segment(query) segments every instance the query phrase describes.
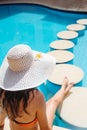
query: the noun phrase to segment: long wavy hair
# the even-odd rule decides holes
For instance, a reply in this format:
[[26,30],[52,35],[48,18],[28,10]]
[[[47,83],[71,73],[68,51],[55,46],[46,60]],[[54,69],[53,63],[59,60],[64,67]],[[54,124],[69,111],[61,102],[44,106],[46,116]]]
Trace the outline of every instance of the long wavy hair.
[[26,109],[28,104],[29,97],[29,93],[32,92],[34,98],[34,91],[35,89],[38,90],[35,88],[32,89],[30,89],[19,91],[7,91],[0,89],[0,97],[2,106],[5,110],[8,116],[11,120],[13,120],[17,117],[20,117],[19,111],[20,109],[20,105],[19,107],[21,100],[23,105],[22,108],[23,106],[23,111],[27,113],[28,114],[29,114]]

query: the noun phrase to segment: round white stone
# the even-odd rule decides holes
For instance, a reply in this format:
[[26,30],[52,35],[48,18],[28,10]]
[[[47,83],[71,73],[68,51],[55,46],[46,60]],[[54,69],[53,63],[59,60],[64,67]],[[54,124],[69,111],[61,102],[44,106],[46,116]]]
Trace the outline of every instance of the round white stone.
[[66,40],[56,40],[50,43],[50,47],[54,49],[69,49],[74,47],[74,43],[72,41]]
[[78,37],[78,33],[74,31],[72,31],[66,30],[68,31],[64,30],[66,31],[62,31],[58,33],[57,34],[58,37],[64,39],[73,39],[77,37]]
[[67,29],[73,31],[80,31],[85,30],[86,27],[84,25],[76,24],[71,24],[67,26]]
[[53,50],[55,51],[51,51],[47,53],[51,55],[56,59],[56,63],[62,63],[67,62],[73,59],[74,58],[74,54],[69,51],[63,50]]
[[48,79],[49,81],[55,84],[61,85],[65,76],[66,77],[69,79],[69,82],[74,82],[74,84],[78,83],[79,82],[83,79],[84,73],[82,69],[74,65],[68,64],[60,64],[56,65],[53,71],[50,75]]
[[76,22],[80,24],[87,25],[87,19],[80,19],[76,21]]
[[87,129],[87,88],[85,87],[76,87],[74,86],[70,91],[67,96],[66,96],[64,100],[60,105],[57,110],[57,112],[60,116],[62,119],[71,124],[78,127],[85,128]]

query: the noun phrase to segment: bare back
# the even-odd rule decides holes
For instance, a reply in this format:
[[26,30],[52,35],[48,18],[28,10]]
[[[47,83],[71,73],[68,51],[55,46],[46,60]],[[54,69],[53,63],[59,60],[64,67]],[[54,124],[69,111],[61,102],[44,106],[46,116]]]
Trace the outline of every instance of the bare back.
[[[34,96],[31,91],[30,93],[29,99],[28,103],[27,110],[29,114],[25,113],[22,109],[22,101],[20,104],[20,113],[22,116],[23,117],[19,117],[15,119],[16,121],[24,124],[25,122],[25,125],[21,125],[13,121],[10,121],[11,129],[12,130],[39,130],[39,126],[40,126],[42,130],[43,130],[48,127],[48,124],[46,114],[46,107],[45,103],[46,104],[43,96],[42,93],[36,90],[34,90]],[[33,122],[36,118],[38,120],[34,123],[32,124],[34,125],[28,125],[32,123],[29,122]],[[45,122],[46,126],[44,124]]]

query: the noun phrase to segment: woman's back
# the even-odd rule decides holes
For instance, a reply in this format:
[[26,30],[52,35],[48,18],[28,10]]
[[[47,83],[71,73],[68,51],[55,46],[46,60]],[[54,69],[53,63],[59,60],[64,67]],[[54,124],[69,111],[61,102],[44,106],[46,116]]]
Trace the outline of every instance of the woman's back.
[[21,115],[21,117],[17,117],[14,121],[10,121],[11,125],[11,129],[14,130],[37,130],[38,126],[37,123],[38,125],[37,115],[37,111],[38,105],[40,105],[42,104],[38,101],[42,99],[42,97],[41,99],[42,95],[38,90],[34,90],[32,94],[32,90],[29,94],[29,96],[28,105],[26,109],[26,111],[29,113],[25,113],[23,110],[23,104],[22,100],[20,104],[19,115]]

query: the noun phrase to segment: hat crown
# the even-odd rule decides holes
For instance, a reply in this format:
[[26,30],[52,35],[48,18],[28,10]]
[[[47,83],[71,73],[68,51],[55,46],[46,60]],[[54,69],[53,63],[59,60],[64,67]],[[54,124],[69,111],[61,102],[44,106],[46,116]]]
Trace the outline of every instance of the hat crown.
[[25,45],[17,45],[15,46],[11,49],[9,51],[7,55],[8,65],[9,63],[9,68],[13,71],[17,72],[25,70],[31,67],[32,63],[33,63],[34,57],[33,52],[29,46]]

